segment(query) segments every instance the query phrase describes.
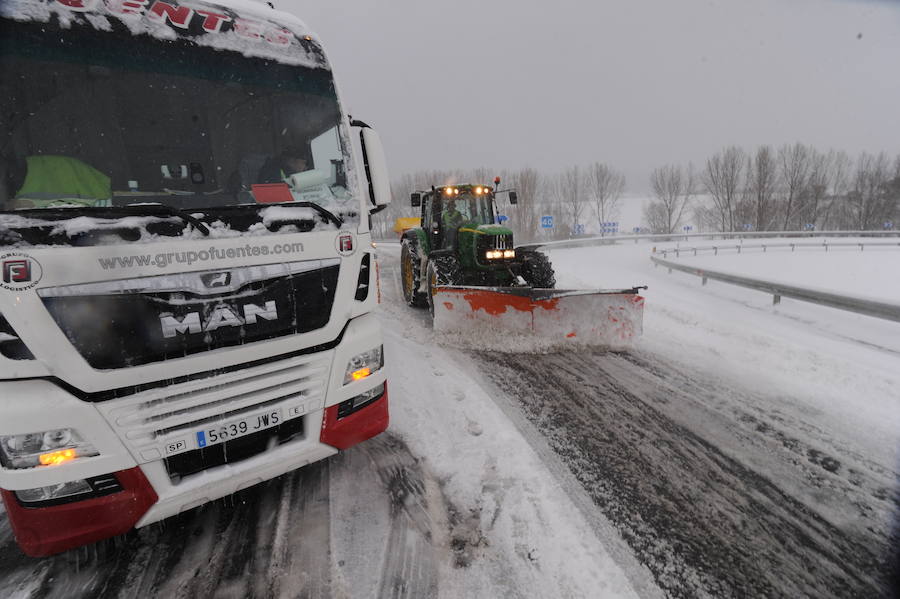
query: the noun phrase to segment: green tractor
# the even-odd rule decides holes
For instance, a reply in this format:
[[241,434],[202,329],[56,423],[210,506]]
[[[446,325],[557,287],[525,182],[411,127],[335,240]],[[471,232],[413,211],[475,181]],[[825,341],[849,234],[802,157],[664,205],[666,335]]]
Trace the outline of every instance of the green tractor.
[[405,301],[412,306],[429,307],[433,316],[435,289],[442,286],[489,288],[553,289],[555,285],[554,271],[546,255],[532,249],[514,248],[512,230],[498,223],[497,196],[506,195],[510,204],[517,204],[517,193],[511,190],[499,191],[489,185],[467,184],[434,187],[429,191],[411,193],[412,206],[421,209],[421,226],[406,230],[402,237],[401,262],[402,288]]

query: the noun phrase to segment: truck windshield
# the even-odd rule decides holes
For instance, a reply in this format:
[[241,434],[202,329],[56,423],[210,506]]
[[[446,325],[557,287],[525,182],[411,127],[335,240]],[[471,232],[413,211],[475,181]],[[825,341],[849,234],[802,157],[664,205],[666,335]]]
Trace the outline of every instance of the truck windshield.
[[332,75],[327,69],[298,66],[197,45],[186,39],[163,40],[146,35],[131,35],[125,27],[103,32],[83,25],[55,29],[49,24],[15,24],[0,18],[0,208],[5,211],[80,206],[121,208],[136,204],[161,203],[175,209],[196,211],[261,203],[312,202],[351,222],[359,212],[347,188],[345,139]]

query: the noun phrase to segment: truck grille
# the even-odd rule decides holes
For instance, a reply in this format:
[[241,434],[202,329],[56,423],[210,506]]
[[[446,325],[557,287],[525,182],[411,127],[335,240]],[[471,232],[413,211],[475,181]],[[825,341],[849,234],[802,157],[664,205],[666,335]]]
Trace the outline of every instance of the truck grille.
[[201,352],[317,330],[329,322],[340,270],[340,260],[309,261],[217,271],[210,271],[41,289],[39,293],[46,308],[65,335],[91,367],[98,369],[116,369],[180,358]]
[[240,371],[143,392],[120,400],[101,403],[97,406],[138,460],[143,463],[199,449],[196,432],[215,423],[225,423],[268,409],[294,410],[294,419],[286,413],[284,425],[324,405],[333,350],[312,355],[305,355]]

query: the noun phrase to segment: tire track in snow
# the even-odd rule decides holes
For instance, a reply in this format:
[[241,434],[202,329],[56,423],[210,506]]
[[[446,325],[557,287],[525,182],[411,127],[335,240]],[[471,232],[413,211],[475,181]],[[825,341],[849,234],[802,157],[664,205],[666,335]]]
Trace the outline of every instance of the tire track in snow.
[[474,352],[475,360],[483,365],[483,374],[517,400],[528,419],[539,428],[606,516],[654,574],[658,584],[672,597],[723,596],[846,597],[876,597],[884,593],[881,577],[887,574],[878,537],[863,540],[838,528],[755,470],[726,454],[721,448],[666,415],[660,407],[663,402],[691,401],[667,383],[668,369],[637,362],[627,354],[564,354],[539,357]]
[[[347,591],[346,580],[351,580],[374,596],[414,598],[437,595],[439,564],[448,562],[445,503],[438,483],[430,478],[402,441],[386,433],[344,453],[116,539],[44,559],[26,558],[12,540],[5,512],[0,512],[0,538],[8,539],[0,547],[0,595],[39,598],[107,597],[242,598],[356,596]],[[369,499],[357,513],[335,510],[331,484],[336,478],[352,482],[354,492]],[[335,561],[334,555],[363,551],[382,560],[376,568],[367,570],[353,560]],[[334,546],[345,539],[333,533],[334,518],[359,532],[357,547]],[[369,522],[382,517],[391,532],[381,538],[370,534]]]

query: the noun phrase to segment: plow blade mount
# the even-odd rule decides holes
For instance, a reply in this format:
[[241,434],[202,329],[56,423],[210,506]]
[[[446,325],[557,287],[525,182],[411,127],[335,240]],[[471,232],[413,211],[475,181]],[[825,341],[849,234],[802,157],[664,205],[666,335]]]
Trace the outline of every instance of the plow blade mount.
[[433,289],[434,330],[452,342],[472,347],[514,352],[549,351],[571,347],[592,347],[615,348],[629,347],[642,333],[644,298],[639,295],[640,288],[613,290],[565,290],[506,287],[480,287],[438,286]]

